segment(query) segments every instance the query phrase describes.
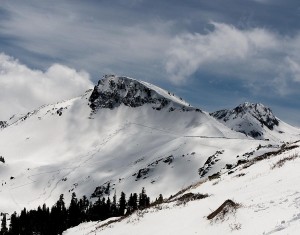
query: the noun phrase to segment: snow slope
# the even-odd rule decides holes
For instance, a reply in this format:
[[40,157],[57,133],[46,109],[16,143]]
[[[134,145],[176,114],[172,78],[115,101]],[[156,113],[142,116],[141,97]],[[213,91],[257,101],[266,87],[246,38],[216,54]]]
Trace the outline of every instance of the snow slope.
[[276,141],[294,141],[299,139],[299,135],[300,131],[299,128],[294,127],[287,124],[279,119],[272,113],[271,109],[259,103],[255,104],[246,102],[246,103],[240,105],[231,110],[226,109],[217,111],[209,114],[214,117],[219,121],[230,128],[238,132],[244,133],[245,135],[250,136],[256,139],[268,139]]
[[[46,105],[24,115],[16,115],[6,122],[5,127],[0,129],[0,156],[5,157],[5,163],[0,162],[0,211],[8,213],[19,211],[25,207],[29,209],[45,203],[50,206],[58,199],[60,194],[64,194],[68,202],[73,191],[79,196],[110,196],[116,191],[118,195],[122,190],[127,194],[133,192],[140,192],[143,186],[151,198],[156,197],[159,193],[168,196],[200,179],[205,179],[218,171],[225,172],[239,161],[253,157],[279,148],[281,140],[276,139],[268,141],[250,138],[241,133],[232,130],[201,110],[190,106],[183,100],[156,86],[127,77],[118,77],[110,75],[103,78],[94,89],[88,91],[80,97],[50,105]],[[104,188],[110,189],[106,195]]]
[[[225,173],[218,179],[203,182],[199,182],[177,196],[177,200],[170,200],[160,205],[141,211],[137,211],[130,216],[113,223],[106,224],[108,221],[93,223],[84,223],[68,230],[63,235],[105,234],[124,235],[141,234],[145,235],[156,234],[249,234],[298,234],[300,227],[300,191],[299,173],[300,159],[300,151],[299,142],[282,146],[281,150],[275,153],[267,155],[263,155],[259,158],[254,158],[246,164],[242,164],[235,168],[232,174]],[[231,200],[240,205],[232,206],[229,203],[213,217],[212,213],[227,200]],[[207,198],[192,200],[181,200],[189,195],[198,195],[201,194],[208,194]]]

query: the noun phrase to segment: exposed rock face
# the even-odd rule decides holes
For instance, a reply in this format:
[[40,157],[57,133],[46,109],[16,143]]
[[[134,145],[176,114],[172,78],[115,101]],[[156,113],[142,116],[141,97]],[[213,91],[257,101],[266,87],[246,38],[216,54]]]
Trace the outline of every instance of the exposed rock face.
[[[176,97],[165,91],[160,89],[162,92],[167,94],[162,94],[153,88],[152,88],[150,84],[126,77],[119,77],[112,75],[105,75],[103,79],[99,80],[98,85],[94,87],[94,89],[89,99],[91,109],[96,110],[100,108],[107,108],[112,109],[122,104],[132,107],[137,107],[141,106],[145,104],[151,104],[153,109],[159,110],[165,107],[169,106],[169,110],[173,111],[180,106],[188,109],[188,104],[186,105],[184,101],[181,101]],[[180,102],[176,103],[176,98]]]
[[5,121],[0,121],[0,129],[5,128],[7,126],[7,122]]
[[226,109],[217,111],[209,114],[223,123],[236,131],[241,132],[254,138],[262,138],[264,134],[263,133],[263,128],[265,127],[269,129],[269,130],[273,130],[275,126],[279,126],[279,120],[275,117],[270,108],[266,107],[262,104],[255,104],[246,102],[246,103],[240,105],[231,110]]

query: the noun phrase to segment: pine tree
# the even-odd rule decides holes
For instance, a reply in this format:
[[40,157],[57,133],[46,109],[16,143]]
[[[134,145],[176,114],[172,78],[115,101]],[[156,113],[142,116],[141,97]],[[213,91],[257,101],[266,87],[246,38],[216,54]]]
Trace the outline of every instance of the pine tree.
[[128,209],[127,214],[129,214],[138,209],[138,205],[137,200],[138,197],[136,193],[132,194],[130,194],[130,196],[128,200]]
[[106,202],[105,205],[104,209],[106,216],[106,218],[112,217],[111,212],[111,201],[109,197],[108,197]]
[[9,234],[15,235],[16,234],[20,234],[20,226],[19,219],[16,212],[15,212],[11,215],[9,229]]
[[60,222],[59,231],[62,232],[67,228],[67,215],[68,217],[67,211],[64,200],[64,196],[65,195],[61,194],[59,199],[56,205],[59,210],[59,213],[60,217],[59,215]]
[[96,221],[102,219],[102,201],[100,197],[99,197],[97,201],[90,207],[89,212],[89,216],[92,221]]
[[29,216],[25,207],[21,212],[19,219],[20,221],[20,233],[25,235],[30,234],[30,221]]
[[1,223],[1,227],[0,234],[2,235],[6,235],[8,231],[6,221],[6,215],[4,212],[3,215]]
[[157,204],[159,204],[163,203],[163,198],[162,194],[160,194],[158,199],[157,200]]
[[121,196],[119,200],[119,215],[122,216],[124,215],[126,208],[127,203],[126,200],[126,196],[124,192],[121,192]]
[[53,233],[58,234],[62,234],[63,231],[66,230],[67,226],[67,210],[65,206],[64,198],[63,194],[61,194],[59,199],[56,203],[51,209],[50,217],[51,223],[51,229]]
[[149,206],[150,204],[150,198],[147,196],[145,188],[143,186],[142,191],[139,195],[139,209],[143,209]]
[[113,200],[111,206],[111,216],[113,217],[118,215],[117,205],[117,201],[116,190],[113,197]]
[[[48,207],[44,204],[35,210],[27,211],[25,207],[18,216],[16,212],[11,215],[9,229],[7,229],[6,219],[6,215],[3,215],[1,226],[0,235],[28,235],[36,234],[45,235],[62,234],[63,231],[84,221],[91,220],[95,221],[100,220],[104,220],[110,217],[117,216],[123,216],[125,212],[128,214],[138,209],[143,209],[149,206],[150,202],[150,198],[147,196],[145,188],[142,188],[142,192],[138,195],[135,193],[130,195],[128,202],[126,200],[126,196],[124,192],[122,192],[118,204],[117,203],[117,197],[115,192],[112,202],[109,197],[107,198],[99,198],[94,204],[90,203],[86,196],[84,196],[78,201],[75,193],[73,193],[69,208],[67,209],[65,205],[63,194],[61,194],[59,199],[51,209],[51,213]],[[163,200],[161,193],[156,201],[161,203]]]
[[44,203],[42,207],[40,215],[42,218],[41,233],[44,234],[50,234],[49,230],[49,226],[51,226],[50,223],[50,211],[49,207],[47,207],[45,203]]
[[108,211],[104,208],[106,208],[106,205],[105,198],[102,198],[101,203],[100,212],[101,210],[101,220],[106,220],[104,219],[108,218]]
[[73,192],[70,204],[68,211],[68,227],[72,227],[78,225],[80,222],[80,210],[77,198],[75,192]]
[[80,216],[80,222],[84,222],[88,220],[87,216],[88,210],[90,204],[89,201],[85,195],[79,200]]

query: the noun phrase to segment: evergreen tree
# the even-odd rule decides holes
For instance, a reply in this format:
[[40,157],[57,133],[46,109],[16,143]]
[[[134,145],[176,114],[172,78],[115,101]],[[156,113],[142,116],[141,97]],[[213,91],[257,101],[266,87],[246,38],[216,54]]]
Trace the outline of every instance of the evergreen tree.
[[160,194],[158,199],[157,200],[158,205],[159,204],[163,203],[163,198],[162,194]]
[[142,191],[139,195],[139,209],[143,209],[149,206],[150,204],[150,198],[147,196],[145,188],[143,186]]
[[49,231],[49,224],[51,227],[50,220],[50,211],[49,207],[47,207],[45,203],[44,203],[40,212],[41,220],[42,220],[41,231],[42,234],[50,234]]
[[31,234],[30,231],[31,230],[29,216],[28,216],[26,208],[24,208],[21,212],[19,219],[20,223],[20,233],[23,235]]
[[59,217],[60,221],[59,226],[59,232],[62,232],[67,229],[67,218],[68,216],[67,211],[64,200],[64,196],[65,195],[61,194],[59,199],[57,203],[56,204],[57,207],[59,212]]
[[106,203],[105,202],[104,213],[106,218],[112,217],[111,212],[111,201],[109,197],[108,196]]
[[15,235],[16,234],[20,234],[20,228],[19,219],[16,212],[15,212],[11,215],[10,219],[9,232],[9,234]]
[[[49,229],[47,228],[49,225],[49,220],[50,216],[47,211],[47,210],[44,212],[40,205],[37,209],[36,214],[35,220],[35,224],[37,232],[37,234],[50,234],[48,233],[47,233]],[[44,203],[43,207],[47,208],[45,204]]]
[[90,203],[87,197],[85,195],[79,200],[80,216],[80,222],[84,222],[88,220],[87,214],[88,212],[88,210]]
[[64,198],[63,194],[61,194],[59,199],[56,203],[51,209],[50,217],[51,229],[53,233],[58,234],[62,234],[63,231],[67,229],[67,219],[68,215],[67,214],[67,210],[65,206]]
[[108,218],[108,213],[106,209],[106,203],[105,198],[102,198],[101,203],[100,212],[101,218],[100,216],[101,220],[106,220],[104,219]]
[[113,198],[113,200],[111,206],[111,216],[113,217],[118,215],[117,202],[116,192],[115,191]]
[[1,227],[0,234],[3,235],[7,234],[8,231],[6,221],[6,215],[4,212],[3,215],[1,223]]
[[99,197],[97,201],[89,208],[89,212],[88,212],[90,220],[95,221],[99,220],[103,220],[107,218],[108,218],[107,212],[105,210],[106,203],[104,198]]
[[[27,211],[25,207],[18,216],[16,212],[11,215],[9,229],[7,229],[6,219],[6,215],[3,215],[1,226],[0,235],[30,235],[34,234],[39,235],[53,235],[62,234],[63,231],[84,221],[90,220],[94,221],[106,219],[113,216],[123,216],[125,212],[128,214],[138,209],[144,209],[150,205],[150,199],[147,195],[144,187],[138,197],[136,193],[130,195],[128,202],[126,200],[126,196],[124,192],[122,192],[118,204],[117,203],[117,197],[115,192],[112,202],[109,197],[107,198],[99,198],[94,204],[90,203],[86,196],[84,196],[78,201],[75,193],[72,194],[70,205],[68,209],[66,208],[63,195],[60,195],[59,199],[51,209],[44,204],[36,209],[36,210]],[[159,197],[156,201],[161,203],[163,200],[161,193]]]
[[137,199],[138,197],[136,193],[132,194],[130,194],[130,196],[128,200],[128,209],[127,214],[129,214],[138,209],[138,204]]
[[121,196],[119,200],[119,215],[122,216],[124,215],[126,208],[127,204],[126,200],[126,196],[124,192],[121,192]]
[[73,227],[79,224],[80,222],[80,210],[77,198],[75,192],[73,192],[68,212],[68,227]]

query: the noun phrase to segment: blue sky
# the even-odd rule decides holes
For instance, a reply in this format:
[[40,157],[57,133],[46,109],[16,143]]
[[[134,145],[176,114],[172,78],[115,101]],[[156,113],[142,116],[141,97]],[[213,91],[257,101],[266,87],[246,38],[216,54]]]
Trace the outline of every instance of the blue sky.
[[187,0],[183,1],[171,0],[158,1],[148,0],[117,0],[113,1],[99,0],[54,0],[50,1],[30,0],[0,0],[0,44],[1,48],[0,65],[0,85],[2,89],[0,96],[0,109],[5,111],[0,118],[5,119],[14,112],[23,112],[45,103],[78,95],[88,88],[106,73],[129,76],[156,84],[179,95],[192,104],[210,112],[224,108],[232,108],[245,101],[262,103],[270,107],[278,117],[292,124],[300,126],[299,98],[300,78],[300,2],[296,0],[216,0],[212,1],[200,0]]

